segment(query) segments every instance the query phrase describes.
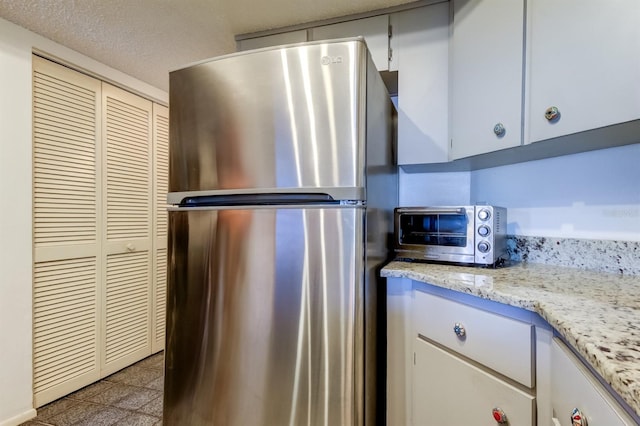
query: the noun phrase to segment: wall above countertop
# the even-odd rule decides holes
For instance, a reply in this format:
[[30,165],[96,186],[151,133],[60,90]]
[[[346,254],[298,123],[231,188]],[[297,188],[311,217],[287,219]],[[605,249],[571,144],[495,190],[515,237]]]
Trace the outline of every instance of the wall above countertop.
[[459,172],[410,172],[401,167],[399,175],[399,206],[411,206],[488,204],[506,207],[508,211],[507,234],[516,236],[640,242],[640,169],[637,165],[640,158],[640,144],[629,145],[473,171]]

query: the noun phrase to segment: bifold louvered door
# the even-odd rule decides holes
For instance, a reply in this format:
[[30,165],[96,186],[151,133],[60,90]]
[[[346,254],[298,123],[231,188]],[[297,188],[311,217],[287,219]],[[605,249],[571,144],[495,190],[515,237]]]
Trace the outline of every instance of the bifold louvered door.
[[165,337],[165,316],[166,294],[167,264],[167,232],[168,226],[167,203],[168,182],[169,126],[169,112],[168,108],[154,103],[153,108],[154,126],[154,159],[153,163],[154,171],[153,181],[155,198],[154,219],[155,231],[153,265],[153,299],[152,352],[156,352],[164,349]]
[[34,405],[39,407],[104,377],[164,348],[166,268],[166,201],[168,162],[168,109],[64,66],[33,56],[33,132],[34,350]]
[[103,368],[105,373],[114,372],[151,353],[152,287],[152,207],[153,203],[152,166],[152,102],[107,84],[103,83],[103,192],[103,227],[104,231],[103,248],[103,261],[105,265],[103,272],[103,301],[104,341]]
[[99,289],[101,264],[99,215],[101,208],[99,177],[99,147],[96,142],[101,136],[101,85],[99,81],[34,56],[33,93],[33,213],[34,271],[33,281],[34,397],[35,406],[40,406],[100,378],[99,345],[100,294]]

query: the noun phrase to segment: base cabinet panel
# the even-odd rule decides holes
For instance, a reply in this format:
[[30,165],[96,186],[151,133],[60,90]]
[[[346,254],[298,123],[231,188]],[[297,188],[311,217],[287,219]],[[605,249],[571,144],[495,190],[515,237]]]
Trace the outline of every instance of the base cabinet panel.
[[574,409],[578,409],[587,420],[588,426],[627,426],[638,425],[623,410],[607,391],[593,376],[573,353],[557,338],[552,341],[551,350],[551,403],[553,411],[553,420],[555,425],[572,426],[571,415]]
[[509,426],[532,426],[536,424],[535,415],[535,397],[479,368],[472,364],[422,339],[414,341],[415,356],[412,412],[413,410],[413,424],[417,426],[426,426],[430,425],[447,426],[473,425],[480,426],[493,426],[497,424],[492,413],[494,408],[500,408],[506,415]]

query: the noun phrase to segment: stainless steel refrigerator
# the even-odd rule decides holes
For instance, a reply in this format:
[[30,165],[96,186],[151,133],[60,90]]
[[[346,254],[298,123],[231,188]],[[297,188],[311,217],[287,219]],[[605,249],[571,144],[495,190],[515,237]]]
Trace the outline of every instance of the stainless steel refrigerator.
[[377,270],[388,257],[393,208],[397,205],[397,170],[394,164],[394,112],[389,96],[362,38],[288,45],[233,54],[197,63],[170,73],[170,128],[168,274],[164,404],[164,425],[276,426],[281,425],[368,425],[384,423],[384,307]]

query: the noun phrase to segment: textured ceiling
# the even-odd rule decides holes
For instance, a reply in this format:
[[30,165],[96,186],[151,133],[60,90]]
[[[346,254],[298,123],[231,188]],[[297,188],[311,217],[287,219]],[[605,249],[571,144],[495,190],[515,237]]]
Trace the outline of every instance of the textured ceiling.
[[411,2],[415,0],[0,0],[0,17],[10,21],[163,90],[168,91],[168,71],[189,63],[235,51],[234,35],[254,32],[381,9]]

